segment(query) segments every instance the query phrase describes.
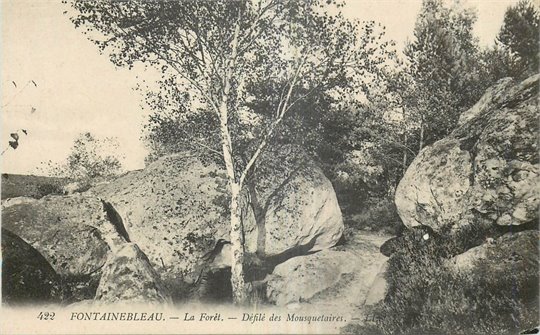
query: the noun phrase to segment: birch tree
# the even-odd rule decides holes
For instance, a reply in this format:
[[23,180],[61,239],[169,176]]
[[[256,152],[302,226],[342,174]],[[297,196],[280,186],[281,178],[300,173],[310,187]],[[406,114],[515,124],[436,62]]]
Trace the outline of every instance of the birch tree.
[[[383,60],[374,56],[374,52],[361,47],[357,34],[357,25],[344,19],[342,15],[328,13],[327,8],[341,6],[331,1],[308,0],[302,1],[258,0],[246,1],[102,1],[76,0],[70,3],[76,11],[72,19],[76,27],[81,29],[115,65],[131,68],[139,62],[161,71],[162,88],[174,99],[159,100],[156,109],[179,99],[185,101],[188,107],[183,109],[188,116],[196,109],[207,111],[216,118],[215,125],[220,148],[209,146],[204,140],[191,142],[202,150],[212,150],[219,155],[226,170],[230,196],[230,235],[232,250],[231,279],[234,303],[245,303],[247,295],[243,274],[244,254],[241,215],[239,205],[240,194],[259,159],[287,115],[312,93],[323,88],[332,89],[335,94],[340,94],[340,87],[346,87],[346,79],[357,75],[358,68],[371,66]],[[269,87],[263,108],[252,102],[257,96],[253,90],[263,82]],[[237,144],[241,129],[248,133],[249,144],[240,155]]]
[[479,54],[478,40],[473,35],[473,25],[476,20],[476,14],[473,10],[463,8],[458,0],[452,7],[446,7],[443,0],[423,0],[421,9],[416,21],[413,40],[405,47],[405,54],[410,64],[410,75],[414,81],[414,86],[408,88],[410,95],[408,109],[413,110],[416,115],[419,130],[418,153],[424,147],[445,136],[453,129],[461,113],[474,105],[483,93],[486,87],[482,85],[481,70],[477,61]]

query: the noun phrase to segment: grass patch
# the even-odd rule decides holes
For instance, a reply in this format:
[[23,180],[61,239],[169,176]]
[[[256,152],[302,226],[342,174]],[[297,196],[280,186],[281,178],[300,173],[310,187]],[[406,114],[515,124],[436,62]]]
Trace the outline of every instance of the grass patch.
[[362,326],[350,326],[342,331],[349,333],[385,334],[515,334],[535,327],[539,324],[538,292],[539,273],[537,240],[538,236],[537,232],[520,235],[513,235],[499,246],[489,250],[486,259],[474,261],[474,271],[461,271],[450,266],[446,259],[454,255],[467,244],[477,243],[478,234],[467,234],[464,229],[461,242],[457,243],[441,243],[446,237],[442,235],[435,243],[415,244],[414,238],[406,240],[405,245],[390,257],[386,277],[388,284],[388,292],[385,300],[375,305],[370,311],[373,322]]

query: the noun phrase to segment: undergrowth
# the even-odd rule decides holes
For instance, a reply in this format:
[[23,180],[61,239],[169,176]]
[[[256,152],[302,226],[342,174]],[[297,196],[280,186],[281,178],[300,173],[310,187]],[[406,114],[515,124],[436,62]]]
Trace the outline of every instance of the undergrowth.
[[479,232],[463,230],[458,243],[441,243],[450,240],[444,236],[433,239],[434,243],[424,243],[420,245],[412,239],[407,240],[405,245],[390,257],[386,276],[388,287],[386,298],[382,301],[370,308],[368,322],[361,326],[350,325],[341,331],[347,333],[366,334],[516,334],[539,325],[538,289],[539,273],[537,235],[531,234],[529,239],[518,243],[520,250],[516,250],[516,244],[509,246],[500,246],[497,253],[489,252],[486,259],[482,261],[474,261],[474,271],[461,271],[449,264],[446,259],[473,245],[478,245]]

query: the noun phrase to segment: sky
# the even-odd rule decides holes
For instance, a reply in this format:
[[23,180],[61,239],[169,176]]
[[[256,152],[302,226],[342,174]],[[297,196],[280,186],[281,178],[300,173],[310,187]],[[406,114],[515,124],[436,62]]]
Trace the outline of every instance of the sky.
[[[67,8],[58,0],[1,0],[1,91],[2,97],[0,150],[6,149],[10,133],[22,129],[27,130],[28,136],[22,133],[17,150],[8,149],[1,157],[0,171],[10,173],[36,174],[41,162],[52,161],[57,163],[66,159],[76,135],[88,131],[99,137],[113,136],[118,138],[124,161],[124,167],[128,170],[142,168],[147,151],[140,139],[145,116],[142,110],[140,94],[132,89],[136,83],[136,71],[116,68],[105,55],[100,55],[96,46],[86,39],[80,30],[76,30],[64,12]],[[378,21],[385,26],[388,38],[395,40],[400,48],[411,38],[416,17],[421,5],[421,0],[348,0],[345,12],[347,17]],[[462,0],[465,6],[478,8],[478,20],[475,27],[475,32],[482,46],[491,45],[501,25],[506,8],[518,0]]]

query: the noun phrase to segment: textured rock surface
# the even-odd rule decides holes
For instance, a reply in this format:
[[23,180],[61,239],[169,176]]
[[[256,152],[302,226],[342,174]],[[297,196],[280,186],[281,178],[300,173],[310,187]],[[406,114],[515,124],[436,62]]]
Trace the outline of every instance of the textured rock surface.
[[[280,148],[280,152],[269,152],[264,158],[266,163],[264,169],[259,170],[256,176],[257,183],[255,187],[256,196],[251,192],[251,199],[257,198],[255,209],[258,224],[265,232],[264,236],[258,236],[258,251],[270,255],[278,254],[286,251],[290,248],[308,244],[316,237],[312,247],[309,251],[316,251],[326,249],[335,245],[342,235],[344,227],[341,212],[333,186],[318,166],[301,152],[292,148]],[[282,156],[279,160],[265,158],[271,155]]]
[[12,204],[2,210],[2,225],[20,237],[43,255],[57,273],[64,279],[67,300],[77,300],[93,298],[100,275],[100,269],[104,265],[109,248],[102,235],[101,229],[110,225],[103,214],[101,203],[97,198],[78,194],[71,196],[47,196],[40,199]]
[[9,206],[2,211],[2,225],[22,238],[40,252],[60,275],[86,275],[94,273],[100,269],[104,264],[108,247],[101,235],[100,228],[111,224],[104,217],[100,201],[94,197],[77,194],[72,196],[47,196],[41,199]]
[[[123,219],[130,238],[147,254],[154,268],[168,282],[182,278],[190,283],[191,276],[186,276],[197,269],[202,256],[213,248],[218,238],[229,239],[229,222],[227,182],[223,171],[215,164],[202,162],[195,157],[183,154],[162,157],[143,170],[132,172],[108,184],[95,187],[89,191],[112,203]],[[262,249],[267,253],[277,253],[317,238],[312,250],[318,250],[333,245],[339,240],[343,227],[340,211],[331,185],[318,168],[306,167],[288,175],[280,170],[270,174],[261,185],[256,185],[254,195],[264,209],[264,228],[258,231],[254,211],[247,204],[247,194],[243,201],[244,232],[246,239],[246,250],[252,253]],[[222,249],[225,256],[216,258],[223,266],[227,265],[228,246]]]
[[478,267],[482,267],[485,275],[498,277],[509,271],[515,272],[538,271],[539,252],[538,248],[539,234],[538,230],[529,230],[517,233],[509,233],[476,247],[470,249],[465,252],[454,257],[449,260],[448,264],[452,269],[463,272],[467,272],[478,271]]
[[51,266],[47,261],[39,252],[16,235],[6,229],[2,229],[1,233],[2,267],[2,302],[7,304],[46,302],[58,301],[60,297],[58,292],[60,285],[59,277]]
[[470,224],[489,226],[493,224],[502,225],[521,225],[537,220],[539,200],[537,192],[540,184],[539,175],[538,133],[537,128],[538,112],[537,105],[539,76],[536,75],[518,84],[505,80],[487,93],[473,109],[465,113],[461,119],[461,125],[449,136],[422,150],[409,167],[397,189],[395,202],[402,221],[409,227],[427,225],[437,231],[446,226],[457,227]]
[[[167,281],[178,281],[195,269],[201,257],[213,248],[215,241],[221,238],[229,240],[229,234],[227,184],[224,173],[214,164],[205,164],[196,158],[179,154],[162,158],[142,170],[131,172],[107,184],[99,185],[89,191],[111,203],[122,218],[125,227],[132,242],[136,243],[147,256],[155,270]],[[254,232],[254,220],[246,215],[245,231],[247,236]],[[248,250],[253,250],[254,246],[248,244]]]
[[485,113],[488,113],[490,108],[497,108],[497,106],[503,102],[506,97],[506,95],[515,84],[514,80],[511,78],[503,78],[494,85],[486,90],[486,91],[479,101],[471,108],[460,115],[458,122],[458,125],[462,125],[476,117]]
[[345,312],[360,313],[357,309],[365,300],[370,287],[373,281],[386,257],[379,253],[378,248],[385,238],[373,235],[361,236],[357,236],[345,246],[336,247],[309,255],[292,258],[276,267],[274,271],[267,280],[267,296],[270,301],[278,305],[287,305],[297,303],[312,304],[322,309],[327,308]]
[[110,253],[103,269],[101,279],[96,293],[95,300],[105,303],[115,303],[120,302],[160,304],[171,302],[171,298],[164,287],[159,277],[150,264],[149,260],[136,244],[132,243],[125,243],[116,250]]

